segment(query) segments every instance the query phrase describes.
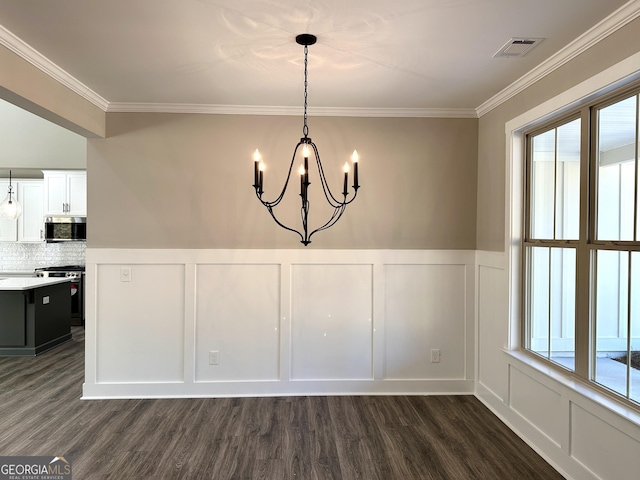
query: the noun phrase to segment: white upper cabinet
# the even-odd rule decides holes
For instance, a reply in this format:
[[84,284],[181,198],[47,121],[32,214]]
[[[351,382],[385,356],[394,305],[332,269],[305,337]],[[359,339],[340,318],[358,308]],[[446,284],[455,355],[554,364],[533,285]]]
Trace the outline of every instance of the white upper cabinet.
[[44,171],[44,215],[65,215],[86,216],[87,205],[86,184],[86,171]]
[[44,191],[44,184],[42,180],[27,180],[18,183],[18,197],[23,209],[23,213],[18,219],[17,230],[18,228],[18,241],[23,242],[39,242],[44,240],[44,211],[43,207]]
[[81,172],[75,172],[67,175],[67,198],[68,210],[66,214],[82,216],[86,216],[87,208],[87,198],[86,175],[86,171]]
[[43,207],[46,214],[65,214],[67,201],[66,176],[66,172],[50,172],[46,171],[44,174],[45,181],[44,179],[45,190]]
[[[16,179],[12,181],[14,198],[22,204],[22,214],[15,220],[8,220],[0,217],[0,241],[19,242],[41,242],[44,238],[44,227],[43,196],[44,186],[42,180],[26,180]],[[8,188],[9,182],[5,180],[0,180],[0,202],[5,198]]]

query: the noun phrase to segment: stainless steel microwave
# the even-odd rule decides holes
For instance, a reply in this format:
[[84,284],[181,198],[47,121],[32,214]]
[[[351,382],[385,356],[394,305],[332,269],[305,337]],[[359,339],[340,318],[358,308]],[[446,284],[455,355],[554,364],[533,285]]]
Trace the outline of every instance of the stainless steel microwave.
[[49,217],[45,217],[45,228],[44,230],[46,242],[58,242],[81,241],[86,241],[86,217],[60,216],[53,216]]

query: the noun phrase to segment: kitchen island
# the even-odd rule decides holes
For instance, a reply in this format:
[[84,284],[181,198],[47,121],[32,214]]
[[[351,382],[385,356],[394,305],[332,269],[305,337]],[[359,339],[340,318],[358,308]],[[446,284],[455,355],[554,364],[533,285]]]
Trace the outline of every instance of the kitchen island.
[[71,302],[69,278],[43,278],[27,277],[5,278],[0,276],[0,356],[33,356],[71,339]]

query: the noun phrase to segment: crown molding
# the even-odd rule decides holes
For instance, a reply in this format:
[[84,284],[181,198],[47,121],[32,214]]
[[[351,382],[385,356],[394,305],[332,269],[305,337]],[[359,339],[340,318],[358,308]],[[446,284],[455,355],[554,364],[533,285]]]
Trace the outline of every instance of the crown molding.
[[[532,70],[476,108],[346,108],[318,107],[310,109],[315,116],[358,117],[371,117],[448,118],[477,118],[481,117],[568,62],[606,37],[640,16],[640,0],[631,0],[616,11]],[[218,105],[133,103],[110,102],[63,70],[1,25],[0,26],[0,44],[105,112],[131,112],[182,113],[255,115],[284,115],[295,116],[301,114],[301,107]]]
[[[191,104],[167,104],[112,102],[108,101],[52,62],[0,24],[0,43],[11,51],[74,92],[106,112],[131,112],[216,114],[239,115],[273,115],[298,116],[302,114],[302,107],[266,106],[223,105]],[[355,117],[394,117],[427,118],[433,117],[442,118],[477,118],[476,109],[470,108],[358,108],[316,107],[308,109],[316,116]]]
[[[225,105],[134,103],[119,103],[113,102],[108,105],[107,112],[163,113],[210,114],[231,115],[299,116],[303,114],[302,107]],[[472,108],[461,109],[407,108],[375,108],[309,107],[309,113],[315,116],[350,117],[384,117],[391,118],[395,117],[426,118],[432,117],[441,118],[477,118],[476,110]]]
[[52,62],[1,25],[0,26],[0,44],[2,45],[49,76],[98,107],[105,112],[109,102],[105,99]]
[[225,105],[210,104],[146,103],[124,102],[111,102],[107,109],[107,113],[174,113],[193,114],[258,115],[298,115],[302,113],[301,107],[261,106]]
[[477,118],[481,117],[568,62],[619,29],[640,16],[640,0],[631,0],[552,56],[491,98],[476,108]]

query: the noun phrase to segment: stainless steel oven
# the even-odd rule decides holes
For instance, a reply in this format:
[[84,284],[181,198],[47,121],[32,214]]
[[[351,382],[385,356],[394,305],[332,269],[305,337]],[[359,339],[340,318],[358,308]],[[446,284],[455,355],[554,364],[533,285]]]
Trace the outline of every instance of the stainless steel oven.
[[84,285],[85,265],[71,265],[69,266],[62,266],[38,268],[34,271],[37,277],[65,277],[70,278],[71,312],[71,325],[78,326],[84,325]]

